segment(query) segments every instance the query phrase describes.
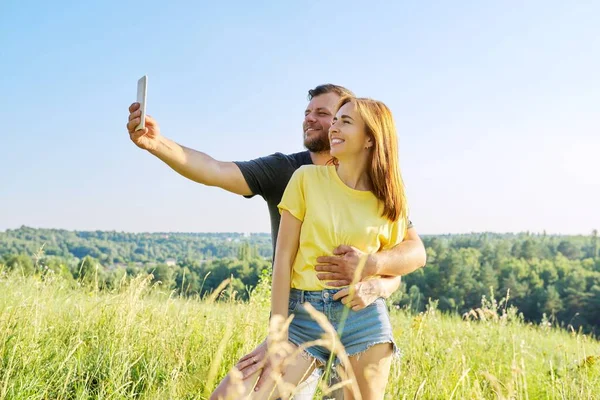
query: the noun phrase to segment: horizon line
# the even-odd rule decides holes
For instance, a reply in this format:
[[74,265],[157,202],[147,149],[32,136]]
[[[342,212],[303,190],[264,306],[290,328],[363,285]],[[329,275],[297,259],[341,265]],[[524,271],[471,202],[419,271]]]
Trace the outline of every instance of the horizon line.
[[[37,230],[51,230],[73,232],[107,232],[137,234],[235,234],[266,235],[271,235],[271,232],[261,231],[135,231],[95,229],[88,229],[84,230],[60,228],[34,227],[33,226],[21,225],[20,227],[14,228],[6,228],[0,231],[0,233],[4,233],[25,228]],[[518,235],[523,234],[537,236],[593,236],[596,229],[592,229],[587,233],[563,233],[549,232],[544,230],[540,231],[519,231],[515,232],[505,231],[472,231],[436,233],[419,233],[419,237],[430,236],[472,235],[483,234],[506,235]]]

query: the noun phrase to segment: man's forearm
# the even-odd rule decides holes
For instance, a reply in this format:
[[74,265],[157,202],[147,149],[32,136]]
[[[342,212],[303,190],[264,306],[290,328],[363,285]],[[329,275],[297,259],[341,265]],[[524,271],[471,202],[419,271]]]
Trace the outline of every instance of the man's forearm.
[[383,276],[400,276],[408,274],[424,266],[426,262],[426,254],[424,246],[420,239],[410,239],[402,242],[391,249],[378,252],[378,253],[370,255],[370,259],[367,266],[368,271],[367,275],[372,276],[376,275]]
[[251,195],[252,192],[238,166],[232,162],[221,162],[202,152],[182,146],[175,142],[165,137],[161,137],[156,149],[149,152],[160,159],[181,175],[189,179],[204,185],[219,187],[233,193],[243,195]]
[[149,152],[160,159],[181,175],[187,178],[206,185],[209,175],[207,171],[211,162],[216,162],[213,158],[203,153],[185,147],[165,137],[161,137],[158,145],[156,149]]

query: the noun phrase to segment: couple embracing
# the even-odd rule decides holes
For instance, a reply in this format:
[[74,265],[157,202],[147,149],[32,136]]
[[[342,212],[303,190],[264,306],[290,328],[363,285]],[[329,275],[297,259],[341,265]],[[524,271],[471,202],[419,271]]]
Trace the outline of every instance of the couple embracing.
[[[278,345],[269,337],[235,366],[243,375],[243,390],[233,398],[277,399],[287,394],[281,388],[297,387],[295,399],[312,399],[321,372],[331,361],[343,377],[352,370],[353,385],[363,399],[383,399],[393,356],[399,353],[395,343],[385,299],[399,287],[401,277],[425,265],[425,252],[421,241],[408,218],[408,205],[399,165],[397,133],[391,111],[383,102],[367,98],[359,98],[341,86],[326,84],[309,90],[309,103],[305,111],[303,128],[306,151],[288,155],[279,153],[246,162],[221,162],[203,153],[182,146],[164,137],[154,119],[146,115],[146,128],[135,131],[140,121],[139,104],[132,104],[127,125],[131,139],[137,146],[155,155],[185,177],[206,185],[220,187],[231,192],[249,197],[259,194],[266,200],[270,211],[274,252],[271,311],[271,319],[279,321],[290,319],[284,338],[295,358],[277,366],[273,357],[268,357],[269,346]],[[323,314],[336,331],[346,356],[340,358],[330,347],[319,342],[325,332],[315,315],[314,310]],[[229,374],[212,393],[211,399],[225,398],[235,388]],[[334,394],[336,398],[352,399],[357,391],[346,386]]]

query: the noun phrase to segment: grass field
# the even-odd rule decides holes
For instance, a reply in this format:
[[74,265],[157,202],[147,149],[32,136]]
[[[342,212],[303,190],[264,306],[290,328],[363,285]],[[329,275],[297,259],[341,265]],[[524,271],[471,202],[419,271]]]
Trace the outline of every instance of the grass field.
[[[264,291],[247,303],[173,298],[148,287],[148,280],[138,278],[114,293],[103,293],[89,288],[75,287],[60,279],[23,278],[3,275],[0,282],[0,399],[206,399],[210,391],[239,358],[263,340],[267,330],[268,304]],[[497,305],[490,303],[477,314],[487,318],[467,321],[457,316],[441,315],[433,306],[424,314],[412,315],[402,310],[392,310],[391,314],[398,344],[404,356],[394,362],[387,390],[389,399],[594,399],[600,395],[600,343],[590,337],[549,327],[532,326],[522,323],[510,312],[503,317]]]

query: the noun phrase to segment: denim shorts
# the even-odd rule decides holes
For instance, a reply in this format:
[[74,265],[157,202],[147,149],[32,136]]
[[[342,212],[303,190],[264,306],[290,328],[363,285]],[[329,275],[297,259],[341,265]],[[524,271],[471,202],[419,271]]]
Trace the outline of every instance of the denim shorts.
[[[350,309],[339,300],[333,300],[333,296],[341,289],[325,289],[321,291],[304,291],[290,288],[289,314],[294,315],[289,328],[289,341],[298,346],[322,338],[325,332],[304,308],[303,304],[309,303],[318,311],[324,314],[337,332],[348,356],[354,356],[364,352],[376,344],[387,343],[392,344],[394,356],[399,356],[399,351],[394,340],[388,309],[384,299],[380,298],[362,310],[354,311]],[[306,349],[309,354],[322,364],[327,364],[332,352],[327,348],[320,346],[313,346]],[[340,364],[341,360],[334,354],[332,360],[334,365]]]

